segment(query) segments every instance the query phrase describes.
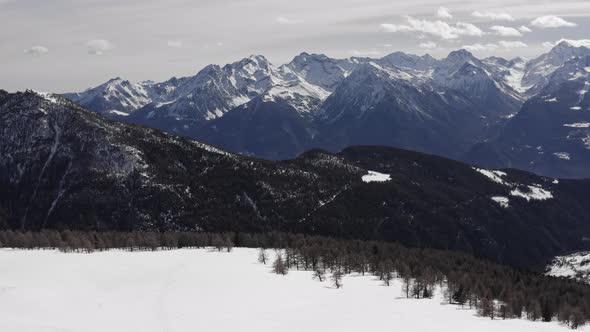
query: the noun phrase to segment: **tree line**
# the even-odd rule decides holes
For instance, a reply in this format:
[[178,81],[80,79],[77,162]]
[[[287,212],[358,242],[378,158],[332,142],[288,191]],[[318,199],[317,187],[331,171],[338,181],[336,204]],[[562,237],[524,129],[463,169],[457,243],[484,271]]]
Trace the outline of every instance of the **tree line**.
[[571,279],[550,277],[531,272],[518,270],[458,252],[429,249],[408,248],[398,244],[373,241],[343,240],[326,237],[273,232],[252,234],[240,233],[164,232],[88,232],[47,230],[39,232],[0,231],[0,247],[30,249],[53,248],[66,252],[89,252],[116,249],[135,251],[214,247],[220,251],[231,251],[233,247],[261,248],[257,259],[264,264],[271,263],[267,248],[279,249],[272,263],[272,269],[275,273],[285,275],[291,269],[312,271],[314,278],[322,282],[329,280],[335,288],[343,287],[343,276],[353,273],[376,275],[387,287],[396,278],[402,283],[403,296],[419,299],[432,297],[436,286],[444,290],[445,302],[475,309],[481,316],[497,319],[524,318],[534,321],[558,321],[574,329],[584,325],[590,317],[590,286]]

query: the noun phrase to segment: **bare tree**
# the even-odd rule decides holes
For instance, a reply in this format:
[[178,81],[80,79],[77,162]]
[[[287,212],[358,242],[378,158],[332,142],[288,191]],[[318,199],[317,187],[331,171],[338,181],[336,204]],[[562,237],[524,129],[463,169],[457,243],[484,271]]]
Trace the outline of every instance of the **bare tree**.
[[259,249],[258,262],[266,265],[267,264],[268,256],[264,248],[261,248]]
[[314,270],[313,278],[318,280],[321,282],[322,282],[326,279],[325,276],[325,272],[323,269],[319,268],[318,268]]

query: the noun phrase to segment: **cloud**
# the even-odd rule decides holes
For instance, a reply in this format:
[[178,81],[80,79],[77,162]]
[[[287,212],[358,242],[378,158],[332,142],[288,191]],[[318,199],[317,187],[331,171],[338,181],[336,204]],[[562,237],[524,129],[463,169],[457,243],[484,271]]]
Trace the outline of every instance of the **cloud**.
[[391,24],[387,23],[381,24],[382,29],[387,32],[419,32],[425,34],[429,34],[444,39],[456,39],[462,36],[483,36],[484,32],[476,26],[469,23],[459,22],[455,24],[451,24],[441,21],[432,21],[416,19],[407,16],[407,25],[402,24],[402,25]]
[[453,16],[448,8],[444,7],[441,6],[437,11],[437,16],[441,18],[449,18],[447,19],[453,18]]
[[497,35],[508,37],[517,37],[522,36],[522,33],[518,30],[514,28],[510,27],[501,26],[495,25],[497,26],[493,26],[489,29],[494,30]]
[[525,43],[520,41],[507,41],[501,40],[503,41],[499,41],[499,45],[505,48],[522,48],[527,47],[529,46]]
[[569,27],[573,27],[577,26],[577,24],[565,20],[559,17],[551,15],[543,16],[537,18],[530,23],[534,26],[541,28],[550,28]]
[[114,48],[114,46],[110,41],[102,39],[94,39],[96,40],[91,40],[86,43],[86,45],[88,49],[88,53],[92,55],[101,55],[105,52]]
[[43,46],[32,46],[31,48],[24,50],[24,53],[29,54],[35,56],[40,56],[48,53],[49,51],[49,49],[47,47]]
[[485,11],[487,12],[473,11],[472,16],[480,18],[483,18],[495,21],[515,21],[515,18],[511,15],[507,13],[499,12],[495,12]]
[[379,56],[383,53],[381,51],[374,49],[364,50],[360,50],[352,49],[354,50],[350,50],[349,53],[357,57],[368,57]]
[[526,26],[524,25],[523,25],[519,27],[518,30],[523,33],[528,33],[532,32],[532,30]]
[[464,45],[463,48],[467,50],[472,52],[479,51],[487,51],[492,50],[498,48],[498,45],[496,44],[491,43],[485,44],[475,43],[477,44],[468,45]]
[[577,47],[585,47],[590,48],[590,39],[573,40],[567,39],[561,39],[555,42],[549,42],[549,41],[542,43],[542,47],[543,46],[547,48],[552,48],[558,45],[559,44],[564,42],[572,46]]
[[437,47],[437,44],[435,42],[429,41],[430,42],[426,42],[419,44],[419,47],[425,49],[433,49]]
[[167,42],[167,46],[169,47],[176,48],[182,48],[183,46],[183,41],[179,40],[170,40]]
[[299,24],[303,22],[300,20],[296,20],[292,19],[282,16],[278,16],[277,18],[276,16],[275,22],[282,25],[288,25]]

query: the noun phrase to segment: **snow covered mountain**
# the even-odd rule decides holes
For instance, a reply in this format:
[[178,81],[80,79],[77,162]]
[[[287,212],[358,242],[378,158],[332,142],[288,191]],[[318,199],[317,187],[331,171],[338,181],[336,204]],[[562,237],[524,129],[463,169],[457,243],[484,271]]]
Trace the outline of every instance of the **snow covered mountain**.
[[418,72],[427,72],[432,69],[436,67],[440,62],[429,55],[418,56],[401,52],[395,52],[375,61],[382,66],[388,68],[392,67],[396,67],[404,70],[408,70]]
[[496,77],[514,90],[519,93],[521,98],[526,98],[525,93],[527,89],[523,85],[522,81],[525,73],[525,67],[527,63],[526,59],[519,57],[509,60],[498,57],[491,57],[481,60],[493,74]]
[[300,77],[311,84],[319,87],[328,92],[333,92],[337,85],[356,68],[358,64],[366,61],[358,58],[342,59],[333,59],[321,54],[309,54],[304,52],[297,56],[288,64],[281,66],[281,70],[287,74],[292,73]]
[[507,122],[505,126],[491,139],[474,147],[466,160],[487,167],[515,167],[553,176],[577,178],[590,176],[590,93],[590,56],[571,59],[551,75],[546,86],[537,95],[526,102],[521,111]]
[[[248,232],[276,230],[352,238],[397,241],[405,245],[459,250],[518,266],[535,266],[569,250],[588,250],[590,207],[590,188],[587,181],[559,181],[516,170],[493,171],[430,155],[384,147],[352,147],[335,154],[317,150],[310,151],[293,160],[268,161],[232,154],[211,146],[150,129],[108,120],[58,96],[29,92],[13,94],[0,92],[0,161],[0,224],[3,228],[33,230],[44,228],[92,230],[192,230]],[[264,113],[266,105],[251,105],[247,113]],[[437,98],[433,92],[424,92],[424,98]],[[385,75],[382,69],[368,76]],[[279,131],[273,144],[281,144]],[[401,84],[395,88],[414,92]]]
[[522,99],[518,92],[514,90],[511,86],[505,83],[503,79],[494,73],[493,70],[466,50],[452,51],[435,69],[433,73],[433,80],[435,85],[463,92],[482,107],[486,109],[486,113],[493,117],[506,116],[517,112],[521,104]]
[[[583,73],[583,67],[572,67],[571,60],[590,51],[584,47],[563,41],[548,53],[530,61],[519,58],[508,60],[496,56],[481,60],[466,50],[454,51],[442,59],[396,52],[379,59],[361,58],[333,59],[321,54],[301,53],[288,64],[277,67],[262,56],[252,56],[224,66],[210,65],[191,77],[175,78],[161,83],[147,82],[135,84],[118,79],[82,93],[66,95],[71,99],[103,115],[122,121],[159,129],[218,145],[231,151],[271,159],[292,158],[309,149],[322,148],[336,151],[349,145],[366,144],[397,146],[485,164],[492,158],[483,153],[474,153],[480,146],[472,147],[482,141],[494,141],[503,131],[508,138],[519,133],[507,133],[518,128],[508,124],[519,112],[524,102],[538,98],[543,89],[557,86],[574,77],[570,73]],[[570,171],[555,166],[549,175],[570,176]],[[546,168],[518,163],[523,169],[544,172]]]
[[65,94],[65,97],[92,110],[102,114],[108,117],[121,116],[126,116],[140,108],[152,102],[154,98],[158,98],[152,82],[132,83],[126,80],[119,78],[114,78],[103,84],[80,93]]
[[553,73],[567,62],[573,58],[586,56],[590,55],[590,49],[582,45],[578,45],[571,41],[562,41],[548,52],[528,62],[525,67],[525,72],[522,79],[522,86],[527,89],[526,94],[528,96],[533,96],[540,92],[549,81],[550,78]]
[[[333,151],[337,151],[347,146],[356,144],[371,145],[386,145],[450,156],[456,151],[466,149],[470,141],[475,142],[485,124],[481,116],[471,110],[472,103],[460,94],[448,89],[441,91],[434,90],[432,86],[426,83],[417,83],[422,78],[410,74],[395,67],[390,70],[373,63],[360,66],[346,79],[326,101],[318,112],[319,134],[315,144]],[[441,141],[439,137],[447,137]]]

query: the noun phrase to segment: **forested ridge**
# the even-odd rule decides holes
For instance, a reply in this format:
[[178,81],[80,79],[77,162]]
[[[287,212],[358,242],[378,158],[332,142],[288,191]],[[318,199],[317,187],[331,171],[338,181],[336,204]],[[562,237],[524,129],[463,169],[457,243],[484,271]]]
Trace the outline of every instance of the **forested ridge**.
[[[320,281],[330,281],[337,289],[343,286],[342,276],[353,273],[375,275],[387,286],[396,277],[403,282],[403,296],[419,299],[432,297],[435,286],[444,289],[446,302],[477,310],[479,315],[493,319],[512,319],[519,318],[545,322],[557,320],[574,329],[584,325],[590,316],[590,286],[569,279],[550,277],[505,266],[458,252],[429,249],[408,248],[399,244],[374,241],[342,240],[326,237],[284,233],[236,233],[170,232],[87,232],[46,230],[39,232],[0,231],[0,247],[31,249],[56,248],[64,252],[90,252],[117,249],[134,251],[141,250],[160,250],[213,247],[220,251],[231,251],[233,247],[260,248],[259,261],[264,264],[272,262],[274,273],[287,274],[290,269],[314,271],[314,277]],[[277,249],[274,255],[267,249]]]

